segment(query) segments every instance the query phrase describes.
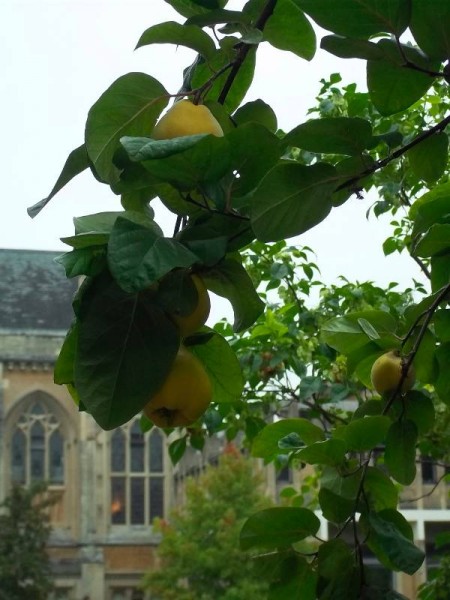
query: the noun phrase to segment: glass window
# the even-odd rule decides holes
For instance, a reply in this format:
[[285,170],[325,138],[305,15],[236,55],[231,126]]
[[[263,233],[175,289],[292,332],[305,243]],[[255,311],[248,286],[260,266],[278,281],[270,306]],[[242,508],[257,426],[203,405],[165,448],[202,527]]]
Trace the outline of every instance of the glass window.
[[124,432],[120,429],[116,429],[112,435],[111,440],[111,468],[112,472],[121,472],[125,471],[125,436]]
[[46,451],[45,438],[45,432],[44,428],[40,422],[36,422],[31,426],[30,437],[30,475],[32,481],[41,480],[45,480],[45,455]]
[[144,462],[145,440],[138,421],[135,421],[131,427],[130,436],[130,470],[133,472],[144,472]]
[[64,454],[63,447],[63,438],[59,430],[54,430],[50,437],[49,452],[49,482],[55,484],[62,484],[64,480],[63,455]]
[[[59,422],[55,416],[47,409],[45,402],[39,401],[31,404],[27,410],[23,412],[15,426],[11,441],[11,476],[13,481],[25,484],[40,480],[48,481],[54,484],[64,484],[64,441]],[[45,394],[39,393],[40,398]]]
[[161,477],[150,477],[150,522],[157,517],[162,518],[164,514],[164,479]]
[[126,520],[126,506],[125,477],[113,477],[111,481],[111,508],[112,524],[125,524]]
[[163,473],[163,440],[162,435],[159,430],[153,430],[150,434],[149,451],[150,457],[149,455],[150,472],[155,473]]
[[423,457],[421,461],[422,481],[425,484],[433,484],[437,482],[436,467],[432,458],[428,457]]
[[131,480],[131,496],[130,500],[131,504],[131,524],[145,524],[144,492],[144,488],[145,480],[143,477],[132,477]]
[[17,483],[24,484],[26,480],[26,438],[24,433],[20,429],[16,429],[12,437],[11,450],[11,464],[12,480]]
[[113,432],[110,439],[111,489],[111,525],[141,525],[150,524],[155,517],[163,517],[164,513],[164,437],[157,429],[144,434],[141,430],[138,418]]

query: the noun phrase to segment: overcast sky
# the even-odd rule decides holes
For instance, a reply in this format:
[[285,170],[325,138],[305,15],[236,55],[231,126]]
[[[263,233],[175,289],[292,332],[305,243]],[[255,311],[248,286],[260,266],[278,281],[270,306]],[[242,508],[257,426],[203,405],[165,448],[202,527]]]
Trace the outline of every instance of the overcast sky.
[[[130,71],[144,71],[159,79],[169,91],[176,92],[180,87],[182,69],[192,61],[194,54],[190,50],[167,45],[152,46],[133,51],[142,32],[148,27],[162,21],[183,19],[163,0],[59,0],[48,1],[26,0],[3,0],[0,4],[2,74],[0,79],[3,138],[1,147],[3,211],[0,223],[0,248],[66,249],[59,238],[73,233],[72,216],[121,208],[118,199],[105,185],[98,184],[87,171],[65,187],[34,221],[27,216],[26,208],[49,193],[70,151],[82,143],[87,110],[116,78]],[[380,245],[390,232],[387,220],[366,219],[365,214],[373,199],[358,200],[352,197],[345,205],[334,210],[323,223],[294,241],[311,246],[316,252],[323,280],[333,282],[340,273],[353,280],[373,280],[380,284],[398,281],[404,286],[410,285],[412,277],[420,279],[420,271],[408,256],[384,256]],[[343,61],[319,51],[312,62],[307,62],[289,53],[275,50],[263,43],[258,53],[256,78],[246,100],[262,98],[276,110],[280,127],[287,130],[302,122],[320,87],[319,80],[339,70],[347,83],[355,81],[361,89],[365,89],[365,65],[363,61]],[[170,234],[175,219],[170,215],[160,213],[166,233]],[[229,0],[228,9],[239,9],[243,4],[242,0]]]

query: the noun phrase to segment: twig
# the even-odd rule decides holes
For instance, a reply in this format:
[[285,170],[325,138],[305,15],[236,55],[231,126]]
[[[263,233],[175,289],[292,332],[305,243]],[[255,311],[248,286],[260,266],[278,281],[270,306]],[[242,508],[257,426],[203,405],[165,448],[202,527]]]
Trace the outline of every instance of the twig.
[[430,491],[420,496],[413,498],[404,498],[401,500],[408,502],[415,502],[427,497],[431,496],[439,485],[448,474],[444,472],[439,478],[437,482],[435,483]]
[[432,77],[444,77],[446,73],[442,72],[433,71],[419,66],[409,60],[405,53],[404,48],[400,41],[399,37],[396,34],[395,38],[396,44],[402,59],[403,59],[404,63],[403,67],[412,69],[417,71],[431,76]]

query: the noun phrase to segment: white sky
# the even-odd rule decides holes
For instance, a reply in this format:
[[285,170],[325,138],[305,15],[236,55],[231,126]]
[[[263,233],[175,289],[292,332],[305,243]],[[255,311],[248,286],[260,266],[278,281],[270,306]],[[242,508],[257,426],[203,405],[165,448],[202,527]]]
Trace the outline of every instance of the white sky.
[[[192,61],[194,53],[189,50],[168,45],[156,45],[132,51],[141,34],[147,27],[163,21],[183,19],[163,0],[49,0],[2,0],[0,7],[0,54],[2,62],[0,82],[0,103],[3,131],[1,152],[3,209],[0,224],[0,248],[67,249],[58,239],[73,233],[72,217],[95,212],[120,209],[119,200],[107,187],[97,183],[87,171],[67,185],[33,221],[28,216],[25,208],[48,195],[70,151],[82,143],[85,120],[89,108],[115,79],[130,71],[144,71],[159,79],[169,91],[176,92],[180,86],[182,69]],[[390,232],[387,219],[366,221],[365,214],[371,202],[368,198],[362,201],[353,199],[333,211],[325,221],[299,238],[298,243],[310,245],[316,252],[323,280],[333,282],[340,273],[353,280],[373,280],[382,285],[395,280],[408,287],[412,277],[420,279],[420,272],[414,262],[406,256],[395,255],[385,258],[380,245]],[[274,108],[281,128],[288,130],[305,120],[306,109],[313,105],[320,85],[319,80],[337,71],[341,72],[346,83],[356,81],[362,90],[365,86],[365,61],[344,61],[320,51],[310,63],[286,52],[275,50],[264,44],[259,49],[256,77],[246,100],[262,98]],[[174,217],[165,213],[160,213],[163,227],[169,235],[173,227]],[[243,6],[243,0],[231,0],[226,8],[237,9]]]

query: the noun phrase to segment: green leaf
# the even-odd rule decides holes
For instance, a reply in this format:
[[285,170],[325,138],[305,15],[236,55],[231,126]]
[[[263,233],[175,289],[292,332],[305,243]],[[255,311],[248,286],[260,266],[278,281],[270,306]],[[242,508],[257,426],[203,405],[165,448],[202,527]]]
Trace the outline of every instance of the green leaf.
[[75,320],[71,326],[67,333],[57,359],[55,364],[53,377],[55,384],[73,384],[74,380],[74,365],[78,340],[79,325]]
[[437,222],[448,222],[450,219],[450,182],[446,182],[435,187],[416,200],[410,209],[409,216],[414,222],[413,234],[426,231],[431,225]]
[[161,180],[165,181],[182,190],[190,190],[208,182],[217,181],[227,173],[231,165],[231,149],[228,140],[224,137],[216,137],[208,134],[186,150],[163,158],[156,158],[149,160],[145,160],[141,163],[147,171]]
[[187,18],[200,14],[207,14],[211,8],[218,7],[222,8],[226,3],[227,0],[164,0],[169,4],[180,14]]
[[107,244],[109,238],[109,234],[103,233],[87,232],[68,237],[60,238],[62,242],[73,247],[77,249],[81,249],[90,247],[95,246],[103,246]]
[[442,342],[450,342],[450,311],[447,307],[447,309],[440,309],[436,311],[433,318],[436,336]]
[[238,332],[248,328],[253,324],[262,313],[264,309],[264,304],[258,295],[254,287],[253,283],[242,264],[231,258],[225,258],[215,267],[204,273],[204,281],[206,286],[217,295],[227,298],[231,302],[234,313],[234,322],[233,327],[234,331]]
[[252,195],[251,202],[251,223],[257,238],[261,241],[275,241],[301,234],[321,222],[331,211],[331,195],[336,185],[336,171],[331,165],[320,163],[308,167],[294,162],[283,161],[272,169],[262,180]]
[[386,474],[382,471],[380,467],[376,467],[368,466],[363,483],[365,496],[371,509],[378,511],[388,508],[394,509],[398,506],[399,492],[397,487]]
[[252,450],[252,455],[263,459],[268,462],[283,452],[280,450],[279,443],[280,440],[293,433],[297,434],[302,441],[306,444],[312,444],[316,442],[323,441],[325,437],[323,430],[306,419],[300,418],[284,419],[268,425],[261,430],[253,441]]
[[427,257],[450,251],[450,224],[436,224],[431,226],[427,233],[423,236],[414,249],[414,255],[421,257]]
[[159,232],[131,221],[125,218],[118,218],[111,233],[108,246],[108,264],[111,272],[119,285],[127,292],[134,292],[143,290],[175,268],[189,267],[198,262],[198,257],[187,248],[174,239],[160,237]]
[[320,577],[331,580],[335,582],[348,573],[353,571],[355,560],[353,553],[350,548],[344,540],[337,538],[325,542],[319,546],[318,555],[318,572]]
[[[422,97],[433,83],[434,77],[427,74],[404,66],[404,60],[395,42],[391,40],[383,39],[376,43],[386,55],[386,60],[369,60],[367,64],[367,82],[370,98],[377,109],[382,115],[389,115],[400,112],[408,108]],[[407,59],[412,63],[424,69],[435,70],[437,65],[430,62],[420,51],[402,44],[402,50]]]
[[449,59],[450,55],[450,5],[445,1],[441,0],[436,1],[431,4],[420,0],[412,0],[412,13],[410,27],[412,33],[417,43],[424,52],[432,58],[444,61]]
[[[191,82],[192,89],[195,89],[205,84],[211,77],[211,72],[217,72],[229,65],[236,57],[237,51],[235,47],[239,40],[234,37],[230,36],[221,41],[221,50],[217,51],[208,65],[204,64],[199,64],[195,67]],[[255,67],[256,55],[255,50],[251,48],[239,69],[238,73],[233,82],[223,104],[229,114],[235,111],[242,102],[253,80]],[[229,70],[226,70],[223,74],[216,78],[206,95],[204,99],[219,99],[229,75]]]
[[77,311],[79,322],[78,346],[75,362],[75,387],[84,406],[103,429],[112,429],[121,425],[136,415],[165,381],[179,347],[179,335],[176,327],[152,301],[150,293],[127,294],[105,273],[90,282],[80,300]]
[[332,54],[341,58],[357,58],[367,60],[371,59],[376,60],[384,56],[382,51],[375,43],[365,40],[349,38],[333,35],[329,35],[322,38],[320,47]]
[[[189,350],[199,358],[206,370],[212,383],[213,391],[213,400],[217,403],[233,403],[240,400],[244,385],[244,381],[240,364],[235,353],[224,338],[215,332],[206,343],[189,346]],[[209,328],[204,327],[201,331],[212,332]]]
[[[348,157],[338,162],[335,166],[339,179],[339,183],[332,196],[332,203],[334,207],[339,206],[355,193],[355,187],[370,187],[370,171],[374,166],[375,162],[371,156],[367,154],[360,154],[362,155]],[[366,173],[369,172],[369,176],[363,177],[361,176]]]
[[[398,345],[398,341],[394,335],[397,329],[397,322],[393,316],[388,312],[376,310],[370,310],[354,313],[350,313],[343,317],[336,317],[326,322],[321,329],[322,338],[329,345],[341,353],[347,355],[357,352],[360,359],[365,357],[363,349],[371,339],[361,327],[360,322],[362,320],[366,321],[375,329],[379,336],[376,340],[378,348],[394,348]],[[374,353],[374,348],[370,345],[367,357]]]
[[193,50],[208,59],[212,57],[216,51],[214,41],[199,27],[195,25],[182,25],[173,21],[158,24],[147,29],[140,38],[135,49],[148,45],[158,43],[166,43],[179,45],[187,47]]
[[289,597],[289,600],[316,600],[317,573],[312,568],[304,559],[297,557],[295,565],[286,564],[278,581],[273,582],[270,587],[268,596],[268,600],[285,600]]
[[103,181],[111,183],[118,180],[118,171],[113,162],[113,156],[119,145],[120,138],[127,136],[142,136],[150,134],[158,117],[167,104],[168,100],[168,93],[159,81],[150,76],[143,73],[129,73],[119,78],[106,90],[92,107],[89,112],[86,125],[85,140],[87,152],[96,172]]
[[261,99],[256,99],[258,100],[250,101],[238,108],[238,109],[233,115],[234,122],[239,126],[249,122],[258,123],[262,125],[272,132],[276,132],[277,128],[277,118],[273,109]]
[[369,339],[374,340],[380,339],[380,336],[377,331],[370,323],[367,319],[362,318],[358,318],[358,323],[362,329]]
[[235,179],[232,186],[232,197],[238,197],[243,196],[252,191],[260,182],[264,176],[278,161],[281,151],[281,146],[278,138],[265,127],[258,123],[246,123],[232,130],[226,137],[230,145],[233,170],[239,175]]
[[136,162],[153,159],[164,158],[177,154],[195,146],[199,141],[205,138],[208,134],[196,134],[164,140],[156,140],[146,137],[134,137],[124,136],[119,140],[131,161]]
[[67,278],[82,276],[93,276],[97,275],[106,268],[106,246],[91,246],[83,248],[77,248],[61,255],[54,260],[64,267]]
[[360,419],[353,420],[348,424],[335,429],[334,436],[338,439],[344,440],[348,448],[353,451],[362,452],[371,450],[383,442],[391,423],[389,417],[379,415],[373,416],[366,416]]
[[335,469],[330,467],[325,467],[320,481],[321,485],[319,493],[319,503],[325,518],[334,523],[341,523],[345,522],[347,518],[355,512],[356,508],[356,501],[361,485],[362,470],[359,470],[350,475],[344,476],[339,475]]
[[175,440],[169,444],[168,449],[169,454],[172,464],[172,465],[176,465],[183,457],[185,453],[187,445],[187,440],[186,436]]
[[432,292],[437,293],[445,286],[450,282],[450,262],[448,259],[447,254],[443,256],[436,256],[432,257],[430,262],[431,268],[431,278]]
[[415,176],[419,179],[424,180],[427,184],[431,184],[438,180],[445,172],[448,161],[448,147],[449,143],[447,134],[443,132],[438,132],[419,143],[406,153],[412,170]]
[[296,127],[286,135],[283,141],[284,145],[298,147],[311,152],[320,153],[353,155],[357,155],[367,148],[371,147],[373,139],[372,134],[372,128],[368,120],[359,118],[336,117],[330,118],[313,119]]
[[386,435],[385,464],[393,478],[400,483],[404,485],[410,485],[414,480],[416,473],[416,446],[418,435],[418,431],[414,422],[408,419],[404,419],[392,423]]
[[369,547],[384,565],[388,558],[388,568],[392,568],[413,575],[421,566],[425,557],[424,552],[413,544],[412,539],[412,529],[404,518],[398,511],[386,509],[378,513],[369,513],[368,520],[370,527],[370,534],[367,542]]
[[379,0],[375,3],[371,0],[341,0],[333,5],[331,10],[329,0],[295,0],[297,5],[314,19],[318,25],[340,35],[359,38],[367,38],[377,33],[386,32],[400,35],[408,26],[410,15],[410,5],[409,0]]
[[435,414],[434,405],[432,399],[422,391],[414,390],[410,390],[406,395],[404,399],[401,399],[393,403],[391,412],[399,418],[402,415],[407,419],[412,421],[416,426],[419,434],[422,435],[432,429],[435,423]]
[[314,30],[310,23],[298,6],[291,0],[278,0],[272,14],[269,18],[264,28],[264,39],[278,49],[292,52],[298,56],[307,60],[312,60],[315,54],[316,48],[316,38]]
[[338,466],[344,461],[347,450],[347,445],[343,440],[337,439],[330,439],[323,441],[315,442],[296,452],[295,457],[301,461],[310,464],[323,464],[333,466]]
[[33,219],[66,184],[89,167],[88,155],[84,143],[70,153],[56,182],[49,195],[45,198],[27,209],[28,214]]
[[316,534],[320,526],[320,521],[316,515],[311,511],[305,508],[285,507],[277,507],[263,510],[253,515],[244,523],[240,535],[240,546],[242,550],[246,550],[256,547],[260,547],[269,549],[287,546]]
[[249,16],[239,11],[223,10],[216,10],[191,17],[185,23],[189,25],[194,24],[201,27],[225,23],[228,24],[238,24],[249,25],[251,21]]
[[448,406],[450,405],[450,396],[449,392],[450,388],[450,369],[447,367],[450,363],[450,343],[444,343],[439,346],[436,351],[436,356],[438,363],[439,370],[438,371],[438,375],[435,382],[435,388],[438,395],[443,402]]
[[142,433],[145,433],[151,430],[154,426],[154,424],[143,414],[142,414],[139,421],[140,429]]

